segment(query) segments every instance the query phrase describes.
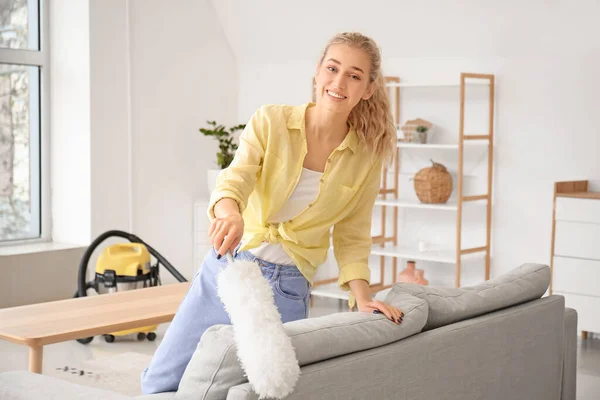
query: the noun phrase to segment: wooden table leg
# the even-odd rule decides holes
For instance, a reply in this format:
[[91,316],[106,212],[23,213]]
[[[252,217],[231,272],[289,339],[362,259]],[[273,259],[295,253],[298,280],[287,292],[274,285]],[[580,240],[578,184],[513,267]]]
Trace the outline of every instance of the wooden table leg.
[[42,373],[43,351],[43,346],[35,345],[31,345],[29,348],[29,372],[41,374]]

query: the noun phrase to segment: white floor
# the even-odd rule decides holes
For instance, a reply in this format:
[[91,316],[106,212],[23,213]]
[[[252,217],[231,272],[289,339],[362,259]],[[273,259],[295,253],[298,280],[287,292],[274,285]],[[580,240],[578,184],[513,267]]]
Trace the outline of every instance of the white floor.
[[596,400],[600,399],[600,334],[588,334],[588,339],[584,341],[579,340],[578,345],[578,359],[577,382],[577,400]]
[[[134,337],[117,339],[114,343],[107,343],[100,337],[96,337],[90,344],[86,345],[73,341],[44,346],[43,372],[47,373],[80,375],[82,370],[71,370],[73,366],[81,365],[85,360],[99,359],[128,352],[142,353],[151,356],[157,347],[168,325],[164,324],[158,327],[158,339],[154,342],[144,341],[139,343]],[[579,341],[578,350],[577,400],[600,400],[600,335],[589,334],[587,341]],[[28,369],[28,351],[26,347],[0,340],[0,372]],[[310,313],[311,317],[319,316],[344,310],[344,304],[335,300],[316,298]],[[89,372],[83,371],[84,376]],[[82,380],[86,379],[82,376]]]

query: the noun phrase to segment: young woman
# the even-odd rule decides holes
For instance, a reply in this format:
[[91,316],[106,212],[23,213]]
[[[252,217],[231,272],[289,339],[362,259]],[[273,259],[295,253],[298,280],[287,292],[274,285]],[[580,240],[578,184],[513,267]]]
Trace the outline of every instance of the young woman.
[[339,284],[342,289],[351,291],[350,305],[362,312],[381,312],[398,325],[404,317],[400,309],[372,299],[369,289],[370,273],[368,259],[371,249],[371,222],[373,205],[379,192],[382,165],[391,158],[396,136],[382,74],[380,52],[373,40],[358,33],[342,33],[332,38],[324,49],[315,74],[317,102],[299,106],[267,105],[256,111],[242,134],[234,161],[220,176],[211,198],[208,214],[211,220],[210,235],[214,248],[207,256],[147,369],[142,373],[142,389],[145,394],[177,390],[182,375],[204,331],[215,324],[231,324],[216,292],[216,274],[226,261],[225,253],[229,251],[238,259],[252,260],[258,263],[273,289],[275,302],[284,322],[307,318],[311,281],[319,266],[325,262],[329,248],[332,228],[334,253],[339,266]]

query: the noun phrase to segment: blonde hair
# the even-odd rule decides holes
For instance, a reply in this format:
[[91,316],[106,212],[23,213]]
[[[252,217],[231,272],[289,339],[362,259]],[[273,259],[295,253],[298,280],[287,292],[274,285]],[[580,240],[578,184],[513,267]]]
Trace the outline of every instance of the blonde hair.
[[353,108],[349,116],[349,122],[355,129],[359,137],[376,156],[381,157],[384,161],[389,162],[393,159],[395,152],[396,140],[396,131],[385,85],[385,80],[381,68],[381,55],[377,44],[370,38],[355,32],[344,32],[336,35],[328,42],[322,54],[319,64],[323,61],[331,45],[343,44],[363,50],[371,60],[369,84],[375,82],[376,87],[372,96],[367,100],[361,99],[357,105]]

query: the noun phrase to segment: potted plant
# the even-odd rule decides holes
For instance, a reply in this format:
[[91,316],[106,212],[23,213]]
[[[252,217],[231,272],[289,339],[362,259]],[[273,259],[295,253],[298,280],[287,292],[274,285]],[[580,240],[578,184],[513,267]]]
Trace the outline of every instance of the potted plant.
[[245,124],[236,125],[227,129],[222,125],[217,125],[216,121],[206,121],[210,128],[199,128],[200,132],[206,136],[210,136],[216,138],[219,144],[219,150],[216,155],[219,169],[211,169],[207,170],[207,182],[209,194],[213,191],[216,185],[216,181],[218,176],[221,171],[229,166],[233,160],[236,151],[238,147],[236,143],[233,142],[235,132],[243,130],[245,128]]
[[427,127],[423,125],[420,125],[416,127],[416,131],[418,134],[418,138],[420,143],[422,144],[426,144],[427,142],[427,135],[428,127]]
[[431,135],[433,124],[430,122],[421,118],[417,118],[413,120],[407,120],[405,124],[401,127],[402,135],[400,139],[401,142],[410,143],[421,143],[425,144],[429,140],[431,139]]

